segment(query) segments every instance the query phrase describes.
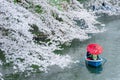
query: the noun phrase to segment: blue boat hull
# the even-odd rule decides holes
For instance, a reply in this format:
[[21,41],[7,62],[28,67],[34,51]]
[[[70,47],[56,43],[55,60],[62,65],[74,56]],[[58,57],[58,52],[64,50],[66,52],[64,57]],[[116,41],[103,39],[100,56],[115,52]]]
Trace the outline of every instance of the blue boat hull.
[[89,60],[86,58],[85,57],[86,63],[86,64],[94,67],[97,67],[102,65],[103,59],[101,58],[98,60]]

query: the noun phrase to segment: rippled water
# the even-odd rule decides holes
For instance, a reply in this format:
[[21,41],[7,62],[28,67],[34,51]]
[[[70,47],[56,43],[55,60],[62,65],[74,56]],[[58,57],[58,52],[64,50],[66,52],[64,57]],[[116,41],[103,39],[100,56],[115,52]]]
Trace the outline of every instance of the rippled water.
[[[52,66],[48,73],[39,74],[31,76],[28,80],[34,80],[32,79],[39,80],[119,80],[120,78],[120,46],[120,20],[112,20],[114,21],[105,22],[106,24],[106,29],[108,30],[102,33],[96,34],[95,33],[91,39],[81,42],[80,42],[76,40],[73,41],[71,46],[66,48],[64,49],[66,50],[61,51],[61,53],[68,54],[72,56],[74,60],[78,60],[82,62],[74,64],[69,68],[61,69],[60,68],[56,66]],[[92,68],[88,66],[86,66],[84,62],[85,61],[81,61],[86,52],[86,45],[90,43],[99,43],[102,47],[103,45],[104,50],[103,54],[101,56],[107,59],[107,61],[102,67],[96,68]]]

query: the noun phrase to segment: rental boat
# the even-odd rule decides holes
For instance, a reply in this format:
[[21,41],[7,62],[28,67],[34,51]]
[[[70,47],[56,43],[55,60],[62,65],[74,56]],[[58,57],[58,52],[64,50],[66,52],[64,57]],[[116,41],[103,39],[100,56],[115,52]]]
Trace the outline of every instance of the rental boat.
[[94,67],[98,67],[102,65],[103,61],[103,58],[99,58],[98,60],[91,60],[86,57],[85,56],[85,60],[86,64]]

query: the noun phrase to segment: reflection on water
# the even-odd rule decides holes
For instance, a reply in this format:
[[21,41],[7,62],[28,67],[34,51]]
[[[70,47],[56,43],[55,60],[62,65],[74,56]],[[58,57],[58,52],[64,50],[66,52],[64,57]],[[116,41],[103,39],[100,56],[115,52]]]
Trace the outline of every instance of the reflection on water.
[[102,66],[97,67],[93,67],[88,65],[86,65],[87,70],[91,73],[96,74],[100,74],[102,72],[103,68]]

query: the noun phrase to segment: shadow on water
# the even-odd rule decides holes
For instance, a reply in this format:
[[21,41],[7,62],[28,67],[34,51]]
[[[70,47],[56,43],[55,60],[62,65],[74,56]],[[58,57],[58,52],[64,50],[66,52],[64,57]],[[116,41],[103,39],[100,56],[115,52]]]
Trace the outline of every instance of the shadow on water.
[[86,64],[86,67],[89,72],[95,74],[99,74],[103,71],[103,67],[101,66],[97,67],[93,67]]

